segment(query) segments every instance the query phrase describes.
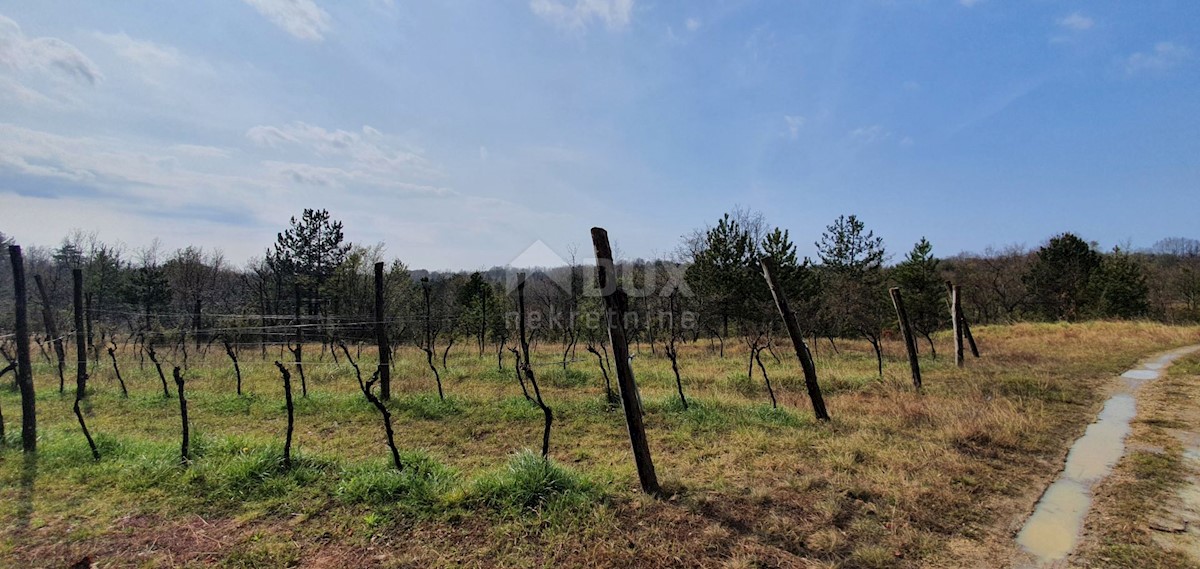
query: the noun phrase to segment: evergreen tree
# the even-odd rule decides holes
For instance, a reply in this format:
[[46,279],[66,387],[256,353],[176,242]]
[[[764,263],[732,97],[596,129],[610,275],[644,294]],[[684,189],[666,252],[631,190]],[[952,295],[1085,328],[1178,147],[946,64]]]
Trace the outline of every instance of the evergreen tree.
[[1064,233],[1053,238],[1037,251],[1036,258],[1026,279],[1036,309],[1043,317],[1053,320],[1073,320],[1083,316],[1092,302],[1094,289],[1090,285],[1093,276],[1102,264],[1101,255],[1090,245],[1072,233]]
[[1133,256],[1116,247],[1112,253],[1103,257],[1099,269],[1092,275],[1090,296],[1095,299],[1098,315],[1121,318],[1135,318],[1145,316],[1149,310],[1148,297],[1149,289],[1142,265]]
[[940,273],[940,261],[932,255],[932,246],[923,236],[908,254],[905,260],[895,266],[891,272],[892,279],[901,290],[911,324],[916,332],[926,338],[931,350],[936,358],[936,352],[931,337],[931,333],[949,324],[944,283]]

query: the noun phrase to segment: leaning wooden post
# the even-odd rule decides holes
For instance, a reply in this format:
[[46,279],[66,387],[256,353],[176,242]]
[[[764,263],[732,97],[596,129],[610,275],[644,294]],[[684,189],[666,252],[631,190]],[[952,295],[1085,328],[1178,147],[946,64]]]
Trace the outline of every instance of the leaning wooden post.
[[379,373],[380,397],[383,401],[390,400],[390,345],[388,340],[384,323],[384,262],[377,262],[374,266],[374,281],[375,303],[374,309],[375,323],[375,331],[379,355],[377,368]]
[[11,245],[9,251],[13,274],[15,303],[15,333],[17,365],[17,381],[21,396],[22,414],[22,445],[24,453],[32,453],[36,451],[36,423],[35,392],[31,369],[27,307],[27,296],[25,274],[21,246]]
[[951,314],[952,326],[954,334],[954,341],[955,363],[957,367],[964,367],[964,357],[963,342],[964,338],[963,323],[960,302],[960,287],[957,285],[950,285],[951,293]]
[[72,270],[73,290],[73,302],[77,366],[76,389],[76,400],[82,399],[87,396],[86,385],[88,375],[87,370],[87,353],[84,322],[83,290],[83,277],[81,269],[76,268]]
[[788,302],[775,276],[771,266],[770,260],[764,257],[760,262],[764,277],[784,322],[795,351],[801,364],[805,378],[805,383],[813,408],[816,419],[820,421],[826,421],[830,420],[817,379],[816,369],[810,354],[804,342],[803,337],[794,313],[790,310]]
[[34,278],[42,303],[42,311],[44,324],[47,332],[50,336],[52,341],[58,364],[57,370],[60,383],[60,394],[65,391],[64,367],[65,367],[65,352],[62,338],[58,333],[48,295],[40,275],[35,275]]
[[641,486],[645,493],[656,495],[661,493],[646,437],[635,377],[629,362],[628,344],[623,327],[624,313],[627,300],[625,293],[616,283],[615,266],[607,233],[603,228],[595,227],[590,230],[596,258],[596,274],[597,284],[605,303],[605,318],[615,360],[615,368],[633,453]]
[[173,375],[177,388],[178,396],[180,407],[182,427],[181,454],[181,462],[185,467],[190,464],[189,449],[189,427],[187,411],[187,403],[185,395],[184,380],[179,366],[175,366],[173,370]]
[[900,289],[896,287],[891,287],[889,292],[896,311],[903,339],[905,343],[910,365],[914,387],[918,389],[922,388],[922,382],[917,349],[916,343],[911,324],[904,306]]

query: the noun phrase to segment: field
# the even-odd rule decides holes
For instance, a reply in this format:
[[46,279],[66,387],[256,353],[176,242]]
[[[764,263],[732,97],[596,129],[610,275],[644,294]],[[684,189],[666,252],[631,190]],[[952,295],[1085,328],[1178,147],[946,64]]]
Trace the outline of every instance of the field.
[[[232,365],[217,345],[202,359],[192,352],[185,377],[192,431],[192,464],[179,464],[179,400],[165,397],[152,365],[131,353],[117,354],[131,396],[122,399],[107,358],[93,372],[88,421],[103,458],[94,463],[71,410],[73,377],[64,396],[44,359],[36,369],[40,438],[36,459],[22,456],[19,441],[19,397],[6,387],[0,393],[9,433],[0,455],[0,564],[13,567],[66,566],[87,558],[99,567],[145,566],[304,567],[573,567],[577,566],[828,567],[1004,567],[1013,554],[1012,535],[1058,468],[1069,444],[1091,422],[1113,377],[1147,354],[1200,341],[1200,329],[1139,322],[980,326],[974,330],[984,356],[956,369],[946,333],[937,337],[939,358],[923,353],[924,391],[913,392],[899,341],[887,340],[885,378],[878,378],[869,345],[849,340],[815,346],[818,371],[832,422],[814,422],[795,355],[777,348],[781,361],[763,355],[780,407],[773,410],[758,368],[747,380],[745,347],[730,346],[724,360],[713,354],[705,341],[680,347],[680,365],[690,406],[685,411],[677,398],[669,361],[643,344],[632,364],[641,390],[653,458],[667,495],[655,499],[639,493],[622,412],[606,404],[597,360],[581,347],[566,372],[557,363],[562,347],[538,345],[534,369],[555,417],[548,464],[535,453],[541,444],[542,412],[522,397],[508,356],[498,371],[493,347],[481,359],[472,346],[455,347],[443,377],[447,400],[441,401],[421,351],[402,348],[395,363],[391,407],[406,469],[393,471],[379,415],[360,393],[352,368],[306,346],[307,398],[295,376],[296,422],[293,469],[283,470],[280,459],[286,420],[276,347],[264,361],[257,350],[243,350],[244,396],[235,395]],[[374,353],[364,348],[360,366],[374,368]]]

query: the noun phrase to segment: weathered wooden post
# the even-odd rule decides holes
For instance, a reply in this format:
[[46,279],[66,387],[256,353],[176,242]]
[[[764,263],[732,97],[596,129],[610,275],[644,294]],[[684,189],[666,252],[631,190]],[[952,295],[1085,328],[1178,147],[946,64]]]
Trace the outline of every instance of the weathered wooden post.
[[918,389],[922,388],[922,382],[916,343],[911,324],[904,306],[900,289],[896,287],[890,287],[889,293],[897,313],[899,323],[909,360],[914,387]]
[[379,354],[378,359],[378,365],[380,392],[380,398],[385,401],[390,399],[390,345],[387,337],[384,319],[384,262],[377,262],[374,266],[374,282],[375,304],[374,308],[375,324],[375,332]]
[[15,334],[17,365],[17,381],[21,396],[22,414],[22,445],[24,453],[32,453],[36,451],[36,422],[35,391],[32,377],[27,309],[27,295],[25,273],[21,248],[17,245],[10,245],[8,249],[12,266],[15,302]]
[[[974,357],[979,358],[980,354],[975,340],[968,322],[965,317],[961,306],[962,302],[962,294],[960,288],[960,298],[956,316],[962,328],[963,335]],[[948,296],[953,311],[953,297],[955,285],[950,281],[946,281]]]
[[951,285],[951,312],[952,326],[954,334],[954,341],[955,363],[957,367],[964,367],[964,362],[963,339],[964,341],[963,321],[961,313],[960,298],[960,287],[957,285]]
[[303,356],[302,352],[304,339],[303,330],[301,323],[301,298],[299,285],[297,284],[294,289],[295,297],[295,322],[296,320],[295,333],[296,343],[294,348],[289,348],[294,355],[296,368],[301,381],[302,397],[307,397],[307,391],[306,382],[303,365]]
[[816,369],[805,343],[794,313],[790,310],[788,302],[774,274],[770,260],[764,257],[760,262],[764,277],[784,322],[795,351],[801,364],[805,379],[806,386],[813,408],[816,419],[820,421],[829,421],[830,417],[825,406],[817,378]]
[[615,266],[607,233],[603,228],[595,227],[590,230],[596,258],[596,281],[605,303],[605,319],[614,356],[617,379],[635,461],[641,486],[644,492],[654,495],[661,493],[645,432],[635,377],[629,362],[628,345],[623,326],[627,299],[625,294],[616,281]]
[[275,364],[280,371],[282,376],[287,414],[287,427],[283,457],[284,469],[291,469],[291,449],[294,425],[294,410],[291,385],[291,379],[290,374],[285,366],[280,362],[276,360]]
[[88,375],[87,370],[87,352],[85,334],[83,296],[83,277],[81,269],[76,268],[72,270],[73,290],[73,302],[77,365],[76,390],[76,399],[81,399],[87,397],[86,384]]
[[185,395],[184,380],[179,366],[175,366],[173,370],[173,375],[177,388],[179,402],[180,406],[182,430],[181,449],[181,462],[185,467],[190,464],[189,449],[189,425],[187,411],[187,403]]
[[44,325],[51,338],[56,356],[58,365],[57,370],[60,383],[60,393],[65,392],[65,380],[64,376],[65,360],[65,351],[63,342],[63,338],[59,335],[47,292],[40,275],[35,275],[34,278],[42,303],[42,310]]

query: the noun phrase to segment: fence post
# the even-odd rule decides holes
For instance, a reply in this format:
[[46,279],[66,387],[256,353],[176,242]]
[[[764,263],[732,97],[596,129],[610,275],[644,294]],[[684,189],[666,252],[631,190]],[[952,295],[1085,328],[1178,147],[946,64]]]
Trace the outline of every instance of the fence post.
[[613,347],[614,363],[623,406],[640,483],[644,492],[656,495],[661,492],[652,460],[644,428],[642,412],[637,391],[636,381],[629,360],[628,344],[623,327],[626,297],[616,282],[615,266],[607,233],[603,228],[595,227],[590,230],[597,263],[596,273],[597,283],[605,303],[605,315],[610,341]]
[[900,289],[897,287],[890,287],[889,293],[895,307],[900,327],[905,344],[909,360],[914,387],[918,389],[922,388],[922,381],[916,344],[911,325],[903,303]]
[[60,381],[60,393],[65,392],[64,366],[65,368],[65,352],[62,339],[59,335],[46,289],[40,275],[35,275],[34,278],[42,303],[42,307],[43,319],[46,331],[50,335],[51,339],[58,363],[57,369],[58,377]]
[[794,313],[790,310],[788,302],[775,276],[771,266],[770,260],[764,257],[760,262],[764,277],[777,306],[801,364],[805,378],[805,383],[813,408],[816,419],[820,421],[828,421],[830,417],[825,406],[817,378],[816,369],[805,343]]
[[375,331],[379,355],[378,360],[378,367],[380,387],[380,396],[382,400],[390,400],[390,350],[384,323],[384,262],[377,262],[374,266],[374,281],[375,303],[374,309],[375,323]]
[[960,303],[960,286],[947,283],[950,289],[952,326],[954,334],[954,342],[955,362],[956,366],[960,368],[964,366],[964,355],[963,344],[964,336],[963,321]]
[[73,290],[73,302],[77,365],[76,390],[76,399],[82,399],[87,396],[86,385],[88,375],[87,368],[87,353],[84,323],[83,288],[83,277],[81,268],[72,269]]
[[29,332],[27,312],[27,295],[25,274],[21,246],[11,245],[9,251],[13,275],[15,299],[15,334],[17,357],[17,381],[21,395],[22,415],[22,425],[21,434],[23,451],[27,453],[36,452],[36,423],[35,390],[32,375],[29,342]]

